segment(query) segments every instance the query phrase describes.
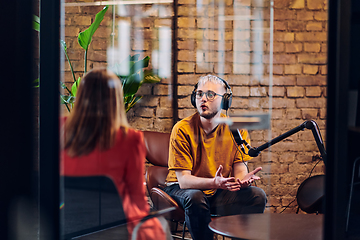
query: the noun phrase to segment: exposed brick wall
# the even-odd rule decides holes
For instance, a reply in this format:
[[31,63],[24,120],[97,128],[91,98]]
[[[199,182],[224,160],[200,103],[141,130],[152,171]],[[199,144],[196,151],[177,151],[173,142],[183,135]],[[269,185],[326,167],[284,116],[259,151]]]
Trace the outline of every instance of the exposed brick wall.
[[[319,125],[324,140],[325,138],[326,110],[326,91],[327,9],[325,0],[274,0],[274,17],[273,68],[272,87],[270,87],[270,11],[266,0],[263,5],[256,1],[246,0],[202,1],[178,0],[177,47],[178,116],[181,119],[195,112],[190,102],[190,94],[199,76],[209,73],[217,74],[228,81],[233,91],[233,103],[229,113],[241,113],[249,111],[268,112],[271,106],[271,130],[261,130],[251,131],[252,145],[256,147],[310,119],[315,120]],[[266,190],[269,198],[268,211],[279,212],[294,199],[299,185],[306,179],[317,160],[318,150],[310,130],[300,132],[273,146],[270,151],[264,150],[259,157],[253,159],[249,164],[250,169],[260,166],[264,167],[258,185]],[[172,112],[171,77],[163,79],[158,85],[146,84],[138,92],[145,97],[127,114],[132,127],[142,130],[170,131],[173,123]],[[170,26],[172,14],[171,5],[163,5],[162,10],[167,13],[161,16],[161,11],[156,11],[150,5],[127,7],[127,15],[116,17],[116,21],[121,20],[128,21],[131,26],[131,52],[151,57],[151,61],[155,60],[151,50],[158,48],[158,31],[161,26]],[[88,27],[101,7],[66,7],[65,34],[70,56],[74,59],[77,76],[81,76],[83,67],[83,50],[78,47],[76,39],[78,32]],[[112,17],[110,8],[90,47],[89,54],[89,68],[106,65],[106,49],[110,43]],[[315,168],[313,174],[322,174],[325,170],[321,161]],[[296,201],[286,211],[294,212],[296,208]],[[64,76],[71,81],[68,67]],[[131,18],[136,12],[143,17]],[[137,36],[142,36],[144,40],[139,42]],[[145,11],[148,16],[142,16]]]

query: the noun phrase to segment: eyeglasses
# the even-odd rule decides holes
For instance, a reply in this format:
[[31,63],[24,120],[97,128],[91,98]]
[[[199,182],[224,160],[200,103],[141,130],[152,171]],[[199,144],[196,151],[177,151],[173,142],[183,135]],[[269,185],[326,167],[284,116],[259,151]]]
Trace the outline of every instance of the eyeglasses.
[[218,94],[213,91],[210,91],[210,90],[206,92],[198,91],[197,90],[195,94],[197,99],[201,99],[203,97],[204,93],[207,99],[208,100],[210,101],[214,99],[216,96],[217,95],[222,97],[223,95]]

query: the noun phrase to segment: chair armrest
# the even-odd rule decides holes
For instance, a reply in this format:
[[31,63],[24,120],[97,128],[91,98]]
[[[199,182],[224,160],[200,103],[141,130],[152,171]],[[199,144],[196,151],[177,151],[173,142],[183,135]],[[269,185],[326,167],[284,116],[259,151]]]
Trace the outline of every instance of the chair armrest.
[[139,223],[137,224],[133,230],[132,237],[131,239],[134,240],[136,240],[137,236],[137,233],[142,224],[146,221],[155,217],[157,217],[163,215],[172,211],[176,209],[175,207],[170,207],[168,208],[156,211],[153,211],[149,213],[150,214],[141,219]]
[[150,190],[150,197],[156,209],[162,209],[170,207],[176,207],[176,210],[175,210],[169,214],[171,214],[170,218],[177,221],[181,221],[181,222],[185,220],[185,213],[183,209],[179,206],[175,200],[162,190],[160,188],[154,187]]

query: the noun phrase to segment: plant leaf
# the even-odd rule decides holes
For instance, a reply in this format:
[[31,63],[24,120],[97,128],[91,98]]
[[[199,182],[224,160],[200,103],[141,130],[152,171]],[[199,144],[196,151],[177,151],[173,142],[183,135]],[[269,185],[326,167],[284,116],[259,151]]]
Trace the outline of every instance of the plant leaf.
[[131,65],[130,72],[130,73],[134,73],[146,67],[148,67],[149,63],[150,56],[146,56],[145,58],[141,60],[134,63],[132,67]]
[[158,75],[154,74],[153,74],[152,70],[144,70],[144,76],[143,83],[156,83],[160,82],[161,78]]
[[38,32],[40,32],[40,18],[38,16],[34,15],[33,15],[33,21],[32,23],[33,29],[37,31]]
[[38,88],[40,84],[39,78],[35,79],[32,83],[34,88]]
[[67,95],[63,95],[61,94],[60,96],[61,104],[71,104],[75,101],[75,97],[73,96]]
[[80,76],[72,86],[71,90],[71,94],[75,97],[77,93],[78,87],[80,83],[81,79],[81,78]]
[[123,88],[124,96],[129,96],[135,94],[138,90],[140,88],[143,77],[143,73],[140,71],[137,73],[135,73],[131,75],[125,80],[124,81]]
[[143,96],[136,96],[135,98],[133,94],[129,100],[131,100],[126,104],[125,105],[125,109],[127,113],[142,97]]
[[79,33],[78,40],[78,42],[81,47],[87,51],[89,45],[92,39],[92,37],[95,32],[98,28],[100,24],[103,19],[105,14],[108,9],[109,6],[105,6],[101,11],[96,14],[95,20],[91,25],[91,26],[84,31]]
[[60,40],[60,44],[61,44],[65,52],[67,51],[67,46],[65,41],[64,40]]

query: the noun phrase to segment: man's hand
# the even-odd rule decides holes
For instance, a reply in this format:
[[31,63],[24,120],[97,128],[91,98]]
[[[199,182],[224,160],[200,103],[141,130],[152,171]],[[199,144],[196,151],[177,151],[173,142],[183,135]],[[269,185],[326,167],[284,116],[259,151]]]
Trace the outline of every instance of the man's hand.
[[255,175],[255,174],[261,170],[262,170],[262,167],[259,167],[245,175],[243,179],[242,180],[238,179],[236,179],[241,189],[242,188],[249,187],[254,180],[258,180],[261,178]]
[[225,189],[230,191],[234,191],[238,190],[238,183],[236,182],[234,177],[226,178],[225,179],[222,175],[223,166],[221,165],[220,165],[215,175],[214,180],[214,181],[216,188]]

